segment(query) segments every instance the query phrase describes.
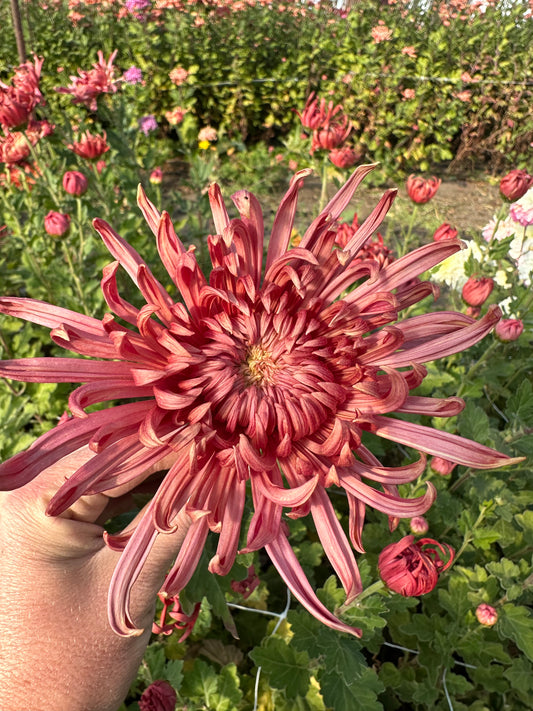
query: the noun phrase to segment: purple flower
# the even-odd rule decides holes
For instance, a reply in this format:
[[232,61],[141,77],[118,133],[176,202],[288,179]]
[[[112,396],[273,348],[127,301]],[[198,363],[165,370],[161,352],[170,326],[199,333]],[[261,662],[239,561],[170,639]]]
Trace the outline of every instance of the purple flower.
[[139,128],[146,136],[148,133],[157,129],[158,125],[154,115],[150,114],[142,117],[138,120]]
[[142,70],[135,66],[131,66],[128,70],[125,71],[123,75],[123,79],[129,84],[133,85],[142,82]]

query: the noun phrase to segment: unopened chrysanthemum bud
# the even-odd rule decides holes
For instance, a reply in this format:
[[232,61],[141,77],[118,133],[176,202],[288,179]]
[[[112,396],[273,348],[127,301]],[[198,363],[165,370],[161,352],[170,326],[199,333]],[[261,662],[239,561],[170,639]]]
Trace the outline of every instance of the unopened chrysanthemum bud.
[[485,626],[491,627],[497,622],[498,618],[498,614],[495,608],[485,603],[481,603],[477,608],[475,614],[477,619],[479,623]]
[[458,231],[454,228],[448,223],[444,223],[435,230],[433,237],[433,241],[438,242],[447,239],[452,239],[457,237]]
[[457,463],[440,457],[433,456],[431,460],[430,465],[431,469],[442,476],[450,475]]
[[518,339],[524,330],[524,323],[519,319],[509,318],[511,319],[503,319],[498,322],[495,327],[495,334],[502,342],[510,342]]
[[67,232],[70,226],[70,215],[52,211],[51,211],[44,217],[44,224],[45,230],[49,235],[56,236],[62,236]]
[[62,183],[65,191],[70,194],[76,196],[81,196],[87,191],[88,185],[88,181],[85,175],[78,171],[68,171],[64,174]]
[[463,299],[469,306],[481,306],[492,292],[494,285],[494,280],[489,277],[470,277],[463,287],[462,294]]
[[162,180],[163,172],[161,168],[160,167],[156,167],[151,173],[149,178],[150,182],[151,183],[156,185],[161,184]]
[[510,171],[507,175],[502,178],[499,185],[501,194],[510,201],[513,202],[521,198],[533,183],[533,176],[531,176],[524,170],[515,169]]
[[427,533],[429,526],[427,520],[422,516],[413,517],[410,521],[410,528],[413,534],[419,535]]
[[441,183],[441,179],[434,177],[427,179],[413,174],[408,177],[406,184],[407,192],[409,197],[413,202],[421,204],[428,202],[436,193]]

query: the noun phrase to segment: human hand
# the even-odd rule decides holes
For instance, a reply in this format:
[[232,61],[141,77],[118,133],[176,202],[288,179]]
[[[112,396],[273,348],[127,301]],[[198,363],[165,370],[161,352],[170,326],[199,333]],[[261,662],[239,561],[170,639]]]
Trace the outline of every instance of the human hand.
[[[120,554],[105,546],[100,523],[108,519],[110,511],[120,510],[132,486],[82,498],[58,517],[45,516],[46,506],[63,481],[93,455],[86,447],[46,470],[22,488],[8,492],[0,492],[0,711],[116,711],[125,697],[141,661],[150,636],[157,592],[162,584],[167,570],[180,548],[190,523],[189,517],[182,511],[176,532],[159,537],[133,588],[130,607],[133,619],[144,632],[141,636],[119,637],[111,630],[107,616],[107,593],[112,574]],[[156,469],[166,468],[164,461]]]

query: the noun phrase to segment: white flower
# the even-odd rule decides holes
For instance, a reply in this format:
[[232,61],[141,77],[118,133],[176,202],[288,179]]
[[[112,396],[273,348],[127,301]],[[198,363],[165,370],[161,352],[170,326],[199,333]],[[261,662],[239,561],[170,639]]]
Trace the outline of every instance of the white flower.
[[452,255],[431,271],[432,279],[440,283],[444,283],[456,290],[461,290],[468,278],[465,274],[465,265],[471,255],[478,262],[482,262],[483,258],[483,254],[477,244],[473,241],[465,242],[466,248]]
[[490,222],[482,228],[482,235],[486,242],[493,240],[500,241],[508,237],[516,234],[518,230],[523,229],[509,217],[499,220],[495,214]]
[[507,273],[504,269],[501,269],[497,270],[494,276],[494,280],[497,285],[501,287],[504,287],[508,285]]

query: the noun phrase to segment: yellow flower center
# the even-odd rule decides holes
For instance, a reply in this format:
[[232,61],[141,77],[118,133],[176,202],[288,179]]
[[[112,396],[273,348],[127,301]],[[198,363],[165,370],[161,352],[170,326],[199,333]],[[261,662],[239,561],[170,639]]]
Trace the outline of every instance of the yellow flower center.
[[276,371],[280,368],[279,364],[275,363],[270,352],[266,350],[260,345],[254,345],[249,348],[246,360],[243,364],[242,369],[243,374],[248,384],[254,384],[260,386],[273,383]]

